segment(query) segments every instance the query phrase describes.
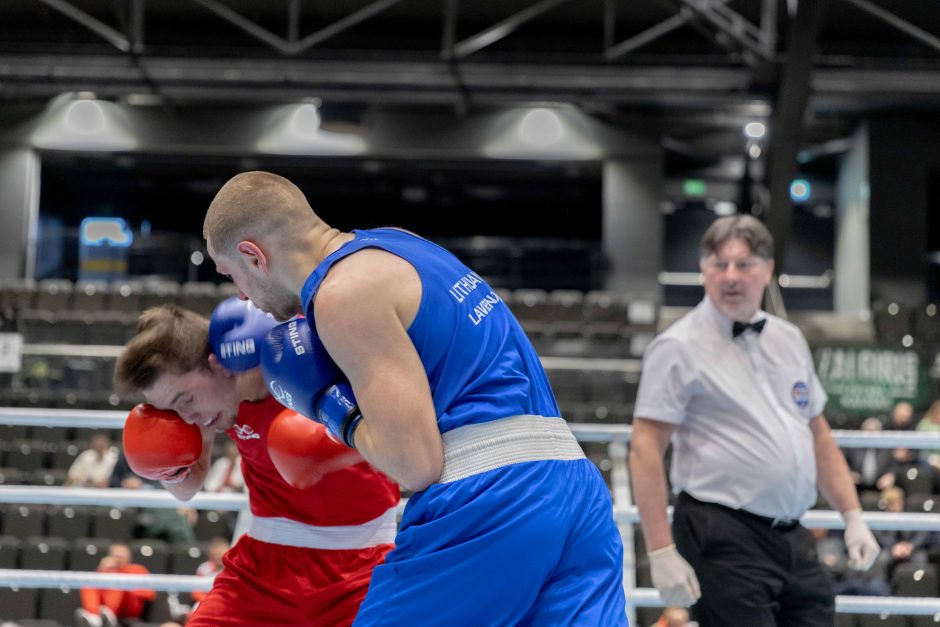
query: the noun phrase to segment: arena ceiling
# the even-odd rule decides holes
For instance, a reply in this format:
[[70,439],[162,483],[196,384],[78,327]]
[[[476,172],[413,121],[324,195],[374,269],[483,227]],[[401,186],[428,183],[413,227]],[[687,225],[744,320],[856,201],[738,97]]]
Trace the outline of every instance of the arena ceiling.
[[[94,91],[99,97],[174,107],[213,106],[288,102],[314,97],[328,103],[339,120],[353,121],[369,106],[445,107],[457,112],[516,103],[565,101],[596,115],[656,114],[668,128],[667,148],[678,154],[713,156],[742,151],[740,129],[746,120],[771,116],[788,62],[788,30],[797,0],[326,0],[4,0],[0,5],[0,105],[42,103],[64,91]],[[826,142],[846,136],[863,115],[886,111],[927,112],[940,109],[940,3],[931,1],[815,0],[826,4],[809,80],[807,141],[825,151]]]

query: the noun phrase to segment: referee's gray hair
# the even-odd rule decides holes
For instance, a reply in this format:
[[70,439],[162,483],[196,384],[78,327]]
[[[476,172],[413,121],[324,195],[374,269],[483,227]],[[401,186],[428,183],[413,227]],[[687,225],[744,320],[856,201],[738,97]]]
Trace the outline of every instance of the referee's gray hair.
[[717,218],[709,227],[703,235],[700,246],[700,257],[704,258],[717,253],[718,249],[728,240],[734,238],[742,239],[749,245],[751,252],[766,260],[771,260],[773,256],[773,237],[767,228],[759,219],[747,214],[741,214]]

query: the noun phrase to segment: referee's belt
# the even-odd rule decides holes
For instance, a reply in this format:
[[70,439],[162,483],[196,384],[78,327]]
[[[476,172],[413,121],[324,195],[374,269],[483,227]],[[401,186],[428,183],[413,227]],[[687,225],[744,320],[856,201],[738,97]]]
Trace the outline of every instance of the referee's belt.
[[800,524],[800,519],[784,518],[780,517],[776,518],[759,515],[743,509],[734,508],[718,503],[701,501],[684,492],[680,492],[679,501],[686,500],[705,505],[716,507],[730,512],[740,517],[752,520],[760,523],[770,528],[784,532],[791,530]]

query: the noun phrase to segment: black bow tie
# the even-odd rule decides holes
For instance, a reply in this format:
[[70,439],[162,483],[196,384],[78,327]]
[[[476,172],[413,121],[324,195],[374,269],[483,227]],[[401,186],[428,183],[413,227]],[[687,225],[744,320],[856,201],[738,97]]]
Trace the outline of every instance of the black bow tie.
[[734,320],[732,328],[733,337],[736,338],[749,329],[753,330],[755,333],[760,334],[765,326],[766,318],[752,323],[744,323]]

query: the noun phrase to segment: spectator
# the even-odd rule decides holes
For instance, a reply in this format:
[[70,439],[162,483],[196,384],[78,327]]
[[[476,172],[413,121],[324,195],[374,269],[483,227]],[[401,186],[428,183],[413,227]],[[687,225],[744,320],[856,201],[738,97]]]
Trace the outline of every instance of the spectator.
[[118,449],[112,445],[109,436],[105,434],[96,434],[91,439],[88,450],[83,451],[74,461],[68,471],[68,476],[66,485],[83,487],[106,488],[118,457]]
[[[940,399],[932,403],[923,417],[917,424],[916,431],[923,432],[940,432]],[[940,449],[926,449],[921,451],[921,456],[923,460],[929,463],[935,468],[940,468]]]
[[114,488],[135,489],[139,489],[147,487],[160,488],[159,482],[141,478],[132,472],[128,464],[123,451],[119,451],[118,458],[112,471],[109,481],[109,487]]
[[[879,478],[886,474],[891,464],[892,457],[890,449],[880,448],[856,448],[846,450],[845,453],[851,476],[858,488],[871,490],[875,489]],[[876,417],[869,417],[863,421],[860,427],[862,431],[870,433],[880,432],[884,429],[881,420]]]
[[[194,541],[195,537],[194,528],[198,516],[195,509],[184,507],[174,509],[164,508],[142,510],[137,521],[143,537],[164,540],[171,543]],[[165,489],[158,481],[139,478],[130,468],[123,453],[120,452],[116,463],[109,479],[109,484],[111,488],[138,489]]]
[[895,404],[892,410],[889,423],[887,427],[888,430],[912,430],[914,427],[914,411],[913,406],[908,402],[902,401]]
[[940,483],[938,483],[938,474],[931,465],[920,460],[917,451],[906,448],[900,447],[892,450],[891,459],[884,474],[878,480],[876,486],[880,491],[890,487],[897,486],[908,489],[916,482],[920,487],[917,492],[940,494]]
[[203,486],[204,490],[210,492],[241,492],[244,488],[244,481],[241,468],[241,458],[236,444],[229,440],[224,444],[224,455],[215,460],[209,470]]
[[[76,624],[80,627],[115,627],[124,619],[139,619],[144,611],[145,602],[156,599],[156,592],[152,590],[119,590],[84,588],[81,591],[82,608],[76,609]],[[129,574],[150,574],[146,567],[131,562],[131,549],[125,544],[115,543],[110,545],[107,555],[103,557],[98,567],[97,572]]]
[[[207,551],[208,559],[197,567],[195,572],[196,576],[214,576],[221,572],[223,567],[223,555],[231,548],[231,544],[223,538],[217,537],[211,540]],[[186,623],[199,604],[210,593],[206,591],[196,591],[190,592],[194,604],[190,605],[181,603],[176,593],[171,593],[168,597],[169,607],[171,616]]]
[[[906,562],[921,564],[927,564],[927,547],[929,536],[928,532],[921,531],[880,530],[875,532],[876,538],[884,549],[879,557],[879,565],[883,565],[886,579],[890,580],[896,566],[901,563]],[[883,491],[882,496],[885,506],[885,510],[890,513],[903,513],[905,508],[905,493],[900,487],[892,486]]]
[[689,618],[689,613],[687,609],[679,607],[666,607],[659,619],[650,627],[686,627],[691,625]]
[[[225,554],[231,547],[230,543],[226,540],[222,538],[216,537],[210,543],[207,551],[208,555],[208,559],[197,567],[195,574],[198,576],[213,576],[221,572],[223,565],[222,559]],[[197,604],[209,593],[201,591],[193,591],[192,596],[195,603]]]
[[816,552],[820,563],[829,576],[833,583],[834,592],[838,595],[886,596],[891,594],[890,588],[885,578],[883,567],[879,567],[878,562],[870,571],[860,572],[849,568],[846,555],[846,550],[844,542],[840,535],[830,533],[825,529],[811,527],[810,531],[816,541]]

